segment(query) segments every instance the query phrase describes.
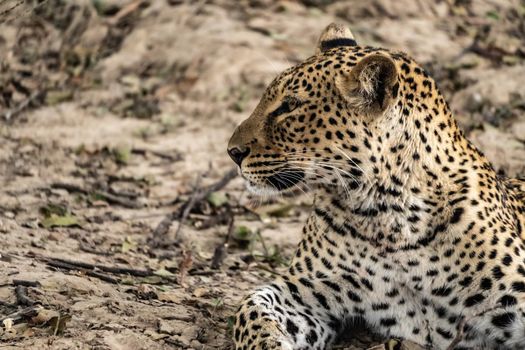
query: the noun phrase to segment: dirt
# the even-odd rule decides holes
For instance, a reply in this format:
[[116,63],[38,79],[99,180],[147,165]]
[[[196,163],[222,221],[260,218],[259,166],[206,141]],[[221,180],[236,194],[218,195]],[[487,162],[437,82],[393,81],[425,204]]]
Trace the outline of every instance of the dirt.
[[[249,197],[238,177],[216,192],[204,193],[233,167],[224,150],[235,126],[249,115],[265,87],[277,73],[313,54],[317,35],[333,20],[349,24],[360,43],[405,51],[417,59],[434,76],[467,134],[487,155],[502,175],[525,176],[525,3],[521,1],[413,1],[409,0],[335,1],[326,0],[274,1],[87,0],[71,2],[63,0],[0,1],[0,321],[0,347],[10,349],[230,349],[230,332],[236,305],[249,290],[283,272],[299,239],[301,224],[307,215],[310,198],[264,203]],[[364,330],[345,337],[338,349],[365,349],[385,341]],[[154,234],[157,227],[166,217],[175,219],[166,232]],[[414,348],[407,341],[399,346]]]

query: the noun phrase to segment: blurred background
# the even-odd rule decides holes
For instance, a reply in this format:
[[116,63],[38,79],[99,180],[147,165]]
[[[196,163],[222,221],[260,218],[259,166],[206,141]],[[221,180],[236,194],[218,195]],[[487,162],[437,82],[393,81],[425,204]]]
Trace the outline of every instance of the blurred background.
[[[516,0],[395,0],[346,1],[324,0],[201,0],[0,0],[0,322],[0,347],[32,349],[228,349],[234,309],[246,292],[282,271],[290,259],[308,211],[309,197],[289,202],[279,199],[262,205],[248,196],[225,151],[227,142],[236,125],[250,115],[265,87],[276,74],[312,55],[318,35],[326,25],[335,21],[349,24],[359,44],[385,47],[409,53],[433,75],[469,138],[482,149],[502,175],[525,176],[525,2]],[[365,331],[337,348],[361,350],[382,342]]]

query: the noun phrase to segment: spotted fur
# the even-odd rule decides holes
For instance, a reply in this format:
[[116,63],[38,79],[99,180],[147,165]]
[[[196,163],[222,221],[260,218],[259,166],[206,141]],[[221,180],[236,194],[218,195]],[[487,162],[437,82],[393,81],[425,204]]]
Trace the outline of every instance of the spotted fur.
[[229,153],[239,165],[250,189],[258,193],[292,194],[298,189],[315,193],[314,208],[303,229],[303,236],[287,273],[270,284],[256,290],[244,300],[238,312],[234,333],[236,349],[329,349],[350,319],[362,319],[384,336],[409,339],[429,348],[446,349],[461,329],[464,333],[455,349],[525,349],[525,182],[499,177],[483,154],[466,139],[434,81],[417,63],[405,54],[372,47],[355,46],[350,31],[331,24],[320,38],[316,55],[279,75],[268,88],[252,115],[235,130],[229,145]]

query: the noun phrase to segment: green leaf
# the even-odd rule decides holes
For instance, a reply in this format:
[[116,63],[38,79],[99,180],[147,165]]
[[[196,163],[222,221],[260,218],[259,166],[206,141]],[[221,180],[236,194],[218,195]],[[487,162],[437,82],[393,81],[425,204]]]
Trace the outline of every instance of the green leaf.
[[216,308],[220,307],[224,305],[223,299],[221,298],[214,298],[211,302],[214,307]]
[[49,203],[44,206],[40,208],[40,212],[43,216],[47,218],[53,215],[62,216],[67,215],[68,211],[67,207],[57,204]]
[[232,237],[235,242],[239,248],[244,249],[245,249],[251,246],[254,241],[256,237],[255,233],[249,228],[245,226],[241,225],[241,226],[236,227],[233,233]]
[[161,292],[168,292],[171,288],[167,286],[161,285],[156,287],[158,288],[157,289]]
[[121,9],[122,2],[117,1],[105,0],[91,0],[91,3],[94,8],[99,16],[111,16]]
[[51,90],[46,93],[45,101],[46,105],[55,105],[72,99],[73,95],[72,91]]
[[253,233],[249,227],[242,225],[235,228],[235,239],[242,240],[249,240],[253,239]]
[[129,147],[121,146],[122,147],[117,147],[113,149],[113,154],[116,162],[120,164],[125,165],[129,163],[131,156],[131,150]]
[[164,268],[162,268],[155,271],[154,270],[154,275],[162,277],[173,277],[176,275],[172,273]]
[[50,216],[46,218],[41,221],[42,226],[47,229],[54,227],[63,227],[80,226],[80,224],[78,218],[70,214],[67,214],[62,216],[54,214],[51,214]]
[[120,282],[121,284],[126,285],[135,285],[135,281],[132,277],[128,276],[123,278],[122,278]]
[[495,20],[499,20],[500,18],[499,14],[495,11],[488,11],[486,14],[487,17]]
[[235,327],[236,320],[235,316],[228,316],[226,320],[227,321],[227,325],[228,333],[233,335],[234,325]]
[[227,197],[224,193],[218,192],[213,192],[209,194],[207,199],[209,203],[213,206],[217,208],[220,207],[228,202],[228,198]]
[[[158,276],[147,276],[149,277],[145,277],[139,280],[141,283],[154,284],[158,284],[163,282],[164,281],[162,277]],[[135,284],[134,282],[133,284]]]
[[124,253],[129,252],[127,251],[135,250],[137,246],[137,242],[133,241],[130,237],[126,237],[126,238],[123,242],[121,248],[121,252]]

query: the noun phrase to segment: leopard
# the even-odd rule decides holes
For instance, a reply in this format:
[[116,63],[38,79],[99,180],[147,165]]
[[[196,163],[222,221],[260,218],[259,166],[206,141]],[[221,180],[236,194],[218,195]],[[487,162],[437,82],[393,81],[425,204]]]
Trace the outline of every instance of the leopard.
[[237,350],[331,349],[349,331],[347,325],[363,321],[369,328],[387,339],[407,339],[427,349],[525,349],[525,180],[513,179],[497,171],[460,128],[436,83],[426,70],[406,53],[358,44],[350,29],[343,24],[332,23],[321,33],[313,56],[282,72],[270,83],[252,114],[237,126],[228,144],[227,152],[237,165],[247,187],[254,195],[295,197],[304,193],[312,195],[312,205],[295,252],[287,269],[270,283],[256,289],[243,299],[237,313],[232,337]]

